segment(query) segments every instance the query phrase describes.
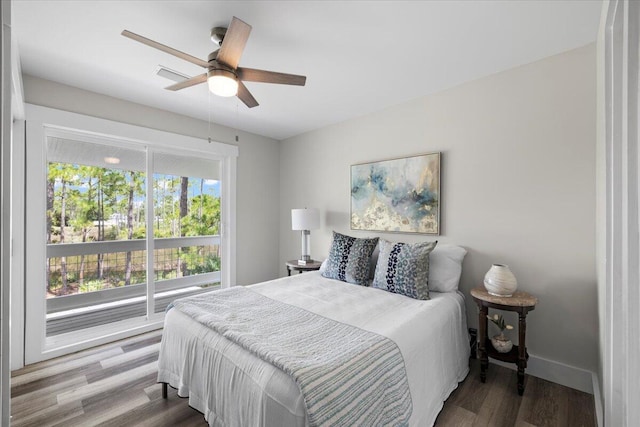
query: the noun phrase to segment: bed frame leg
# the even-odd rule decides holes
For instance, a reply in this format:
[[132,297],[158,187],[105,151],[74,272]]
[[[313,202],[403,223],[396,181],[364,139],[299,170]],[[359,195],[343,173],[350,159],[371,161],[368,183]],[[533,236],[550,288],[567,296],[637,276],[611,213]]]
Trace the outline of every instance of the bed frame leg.
[[167,383],[162,383],[162,397],[163,399],[167,399],[168,386]]

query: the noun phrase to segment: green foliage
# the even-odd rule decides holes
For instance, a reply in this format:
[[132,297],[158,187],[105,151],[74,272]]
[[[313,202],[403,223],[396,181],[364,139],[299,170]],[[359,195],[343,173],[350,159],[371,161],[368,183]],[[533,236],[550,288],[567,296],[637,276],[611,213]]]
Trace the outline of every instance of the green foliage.
[[136,227],[134,227],[133,234],[133,239],[144,239],[146,236],[146,228],[143,223],[143,225],[139,225]]
[[157,238],[165,238],[174,237],[173,233],[171,229],[172,228],[157,226],[159,227],[154,228],[154,237]]
[[217,255],[208,253],[204,257],[201,255],[202,247],[190,247],[186,253],[182,253],[180,257],[185,262],[186,262],[188,274],[199,274],[218,271],[220,270],[220,259]]
[[[48,225],[47,236],[51,236],[51,243],[58,243],[63,230],[65,243],[72,243],[113,240],[143,239],[147,236],[145,204],[147,176],[142,172],[56,162],[50,162],[48,168],[48,184],[47,205]],[[205,193],[205,180],[200,178],[187,178],[155,173],[153,177],[154,238],[213,235],[218,234],[221,215],[220,197]],[[93,254],[84,256],[84,263],[80,262],[79,257],[67,257],[67,267],[63,273],[59,267],[49,267],[47,290],[55,294],[64,293],[90,292],[124,285],[125,270],[131,277],[130,284],[144,283],[146,275],[146,263],[122,262],[122,255],[110,254],[99,255]],[[171,271],[158,273],[163,276],[196,274],[220,270],[220,260],[217,255],[208,253],[201,248],[192,247],[185,251],[175,248],[173,262],[177,262],[178,258],[187,266],[176,272],[175,265]],[[66,274],[66,281],[62,280],[61,274]],[[67,282],[67,287],[63,289],[62,282]],[[61,223],[64,216],[64,229]]]
[[104,240],[110,241],[113,240],[117,240],[118,234],[117,229],[114,227],[109,227],[105,232],[105,236]]
[[104,289],[104,281],[99,279],[95,280],[86,281],[79,285],[79,290],[78,288],[79,293],[82,293],[98,291]]
[[[191,198],[192,208],[185,218],[183,218],[181,224],[181,231],[183,236],[217,235],[219,233],[220,213],[220,199],[206,194]],[[197,208],[193,209],[194,204]]]

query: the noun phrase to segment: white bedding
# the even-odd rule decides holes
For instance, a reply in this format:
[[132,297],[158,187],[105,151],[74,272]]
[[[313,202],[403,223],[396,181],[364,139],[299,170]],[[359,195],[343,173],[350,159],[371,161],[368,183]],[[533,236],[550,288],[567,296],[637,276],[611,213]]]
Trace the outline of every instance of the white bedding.
[[[315,313],[383,335],[395,341],[404,357],[413,404],[410,425],[421,426],[432,425],[445,400],[468,373],[469,348],[463,295],[459,293],[431,293],[431,300],[419,301],[377,289],[363,287],[325,278],[316,271],[250,286],[252,289],[268,297],[303,308]],[[166,317],[160,355],[158,381],[165,382],[178,389],[178,395],[189,396],[189,404],[203,413],[211,426],[302,426],[306,424],[304,403],[297,385],[288,375],[176,310],[170,310]]]

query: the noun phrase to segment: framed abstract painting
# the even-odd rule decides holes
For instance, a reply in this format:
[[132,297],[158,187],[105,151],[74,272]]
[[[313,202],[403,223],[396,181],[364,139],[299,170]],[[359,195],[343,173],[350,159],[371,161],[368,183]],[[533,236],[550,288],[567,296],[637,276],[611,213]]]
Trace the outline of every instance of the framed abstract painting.
[[440,152],[354,165],[351,166],[351,229],[358,230],[432,234],[438,235],[440,231]]

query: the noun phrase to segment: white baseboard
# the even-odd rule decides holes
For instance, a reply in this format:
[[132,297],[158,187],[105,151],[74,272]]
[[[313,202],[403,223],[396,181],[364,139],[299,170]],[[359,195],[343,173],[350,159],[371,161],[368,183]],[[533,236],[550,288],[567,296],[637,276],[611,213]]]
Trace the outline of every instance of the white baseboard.
[[[526,374],[534,376],[559,384],[591,394],[594,394],[594,385],[593,372],[554,361],[549,360],[530,354],[527,365]],[[513,370],[517,369],[516,365],[512,363],[507,363],[491,359],[489,359],[491,363],[506,367]]]
[[603,404],[599,383],[598,377],[596,373],[592,373],[592,381],[594,393],[593,392],[594,398],[595,406],[597,422],[598,427],[604,427],[603,409],[602,402]]

